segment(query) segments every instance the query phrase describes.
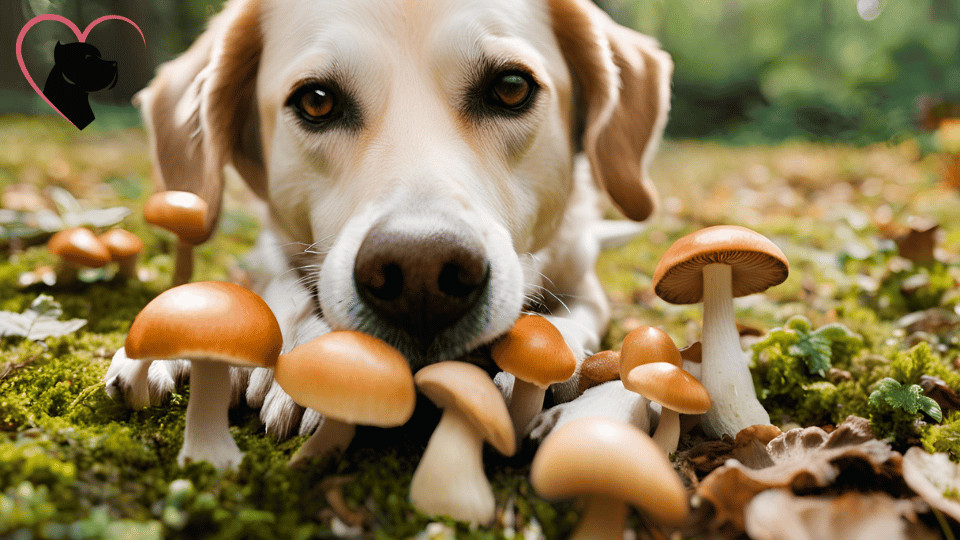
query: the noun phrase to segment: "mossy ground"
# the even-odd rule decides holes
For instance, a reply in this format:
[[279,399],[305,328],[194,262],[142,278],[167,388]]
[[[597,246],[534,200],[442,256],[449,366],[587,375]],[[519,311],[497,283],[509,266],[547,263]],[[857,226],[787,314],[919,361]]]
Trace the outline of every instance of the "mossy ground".
[[[284,464],[303,438],[279,441],[265,435],[256,411],[241,407],[231,412],[232,431],[247,457],[238,470],[221,475],[205,464],[176,467],[188,390],[182,387],[161,406],[134,412],[114,403],[103,391],[101,379],[136,312],[167,285],[172,238],[142,224],[138,210],[152,189],[143,130],[63,131],[56,120],[4,117],[0,123],[0,188],[16,182],[66,187],[89,206],[127,205],[134,211],[124,224],[147,241],[143,266],[156,272],[148,282],[97,281],[64,288],[17,288],[18,275],[53,260],[42,247],[31,247],[0,262],[0,310],[21,311],[40,293],[48,293],[64,306],[64,318],[85,318],[89,323],[75,334],[34,343],[10,336],[0,341],[0,536],[66,538],[301,538],[330,537],[353,521],[367,537],[408,538],[424,531],[433,520],[412,510],[406,501],[407,486],[430,427],[430,418],[414,429],[362,432],[347,454],[293,471]],[[867,396],[878,379],[891,376],[912,385],[923,375],[936,375],[958,391],[958,335],[960,216],[958,194],[939,183],[940,155],[921,152],[921,143],[910,141],[862,148],[793,144],[771,147],[741,147],[686,142],[666,143],[654,165],[663,207],[643,234],[630,244],[603,254],[597,268],[613,302],[614,322],[604,345],[615,349],[626,332],[641,324],[664,327],[681,347],[699,338],[699,307],[666,305],[651,293],[650,277],[660,255],[677,237],[705,226],[723,223],[746,225],[770,236],[792,261],[790,279],[765,294],[737,300],[739,322],[767,331],[784,325],[792,316],[804,316],[814,329],[829,323],[842,323],[862,338],[862,345],[833,365],[851,376],[838,381],[814,375],[763,354],[757,352],[757,381],[776,372],[787,390],[768,393],[765,402],[777,423],[832,423],[849,413],[874,417],[880,427],[895,421],[867,407]],[[502,522],[486,530],[446,521],[458,536],[493,539],[518,534],[564,537],[577,518],[576,507],[539,500],[525,478],[531,452],[527,449],[509,461],[489,454],[488,469],[501,507],[508,509]],[[256,236],[257,225],[240,185],[230,185],[223,219],[216,238],[198,250],[198,278],[225,280]],[[880,233],[886,222],[905,223],[910,215],[929,216],[943,226],[939,266],[891,266],[896,250]],[[897,443],[919,444],[960,457],[960,413],[947,411],[941,424],[914,422]],[[949,322],[918,327],[904,324],[906,316],[929,313]],[[903,286],[908,277],[925,273],[918,290]]]

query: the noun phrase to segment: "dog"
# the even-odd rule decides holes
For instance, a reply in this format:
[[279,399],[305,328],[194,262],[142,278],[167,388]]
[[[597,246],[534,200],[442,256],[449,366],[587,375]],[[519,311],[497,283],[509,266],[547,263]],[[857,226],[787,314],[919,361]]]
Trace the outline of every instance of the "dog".
[[[407,357],[413,370],[440,360],[465,359],[490,367],[483,350],[527,311],[543,313],[557,328],[580,360],[599,348],[611,311],[593,267],[601,247],[595,225],[600,222],[604,190],[621,214],[639,223],[656,209],[656,190],[647,172],[667,119],[672,61],[655,40],[621,26],[587,0],[231,0],[189,50],[160,68],[153,82],[136,96],[149,132],[159,189],[193,191],[209,203],[209,230],[212,235],[220,209],[225,170],[237,172],[265,206],[263,232],[249,259],[257,290],[278,316],[287,350],[333,329],[361,330],[391,343]],[[273,382],[271,370],[233,370],[234,399],[258,408],[268,432],[281,437],[313,431],[322,418],[314,411],[304,411]],[[107,373],[107,389],[115,398],[154,403],[173,387],[187,364],[163,362],[152,365],[147,378],[135,378],[136,364],[118,354]],[[576,397],[576,378],[552,388],[554,402],[563,403]],[[496,379],[509,397],[511,377],[501,373]]]
[[55,64],[48,75],[42,92],[57,109],[77,127],[82,130],[96,118],[89,104],[88,93],[111,88],[117,83],[118,77],[117,61],[102,60],[100,51],[93,45],[83,42],[61,44],[58,40],[54,49]]

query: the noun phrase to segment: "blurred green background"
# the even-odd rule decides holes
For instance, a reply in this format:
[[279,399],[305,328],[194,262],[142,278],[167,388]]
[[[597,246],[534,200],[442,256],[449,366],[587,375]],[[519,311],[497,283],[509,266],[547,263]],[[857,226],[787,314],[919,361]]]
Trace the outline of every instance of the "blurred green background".
[[[667,135],[674,138],[716,138],[745,143],[774,143],[792,139],[840,141],[857,144],[905,138],[917,132],[922,111],[960,117],[960,0],[872,0],[880,9],[870,21],[859,15],[856,0],[597,0],[617,21],[658,38],[675,60],[673,109]],[[191,43],[223,0],[1,0],[0,5],[0,74],[0,112],[47,114],[52,112],[34,95],[20,73],[14,52],[17,33],[26,21],[39,13],[59,13],[83,25],[104,14],[121,14],[139,23],[147,38],[147,49],[140,48],[135,30],[120,23],[99,27],[90,37],[107,58],[123,58],[120,81],[113,91],[96,93],[92,99],[120,106],[109,113],[113,122],[136,124],[137,118],[126,110],[131,95],[149,80],[157,64],[176,55]],[[69,31],[51,22],[32,28],[23,53],[32,74],[41,81],[52,62],[52,45],[56,40],[73,41]]]

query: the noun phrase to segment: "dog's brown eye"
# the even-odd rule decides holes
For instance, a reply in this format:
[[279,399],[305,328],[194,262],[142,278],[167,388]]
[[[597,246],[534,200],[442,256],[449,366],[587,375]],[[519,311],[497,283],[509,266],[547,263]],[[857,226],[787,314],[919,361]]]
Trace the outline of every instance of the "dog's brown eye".
[[535,87],[528,75],[514,71],[498,74],[490,88],[489,98],[496,105],[510,109],[520,109],[529,102],[534,92]]
[[328,89],[317,87],[313,87],[302,90],[299,94],[299,96],[295,101],[295,105],[302,117],[307,120],[315,122],[329,118],[336,108],[336,99],[333,93]]

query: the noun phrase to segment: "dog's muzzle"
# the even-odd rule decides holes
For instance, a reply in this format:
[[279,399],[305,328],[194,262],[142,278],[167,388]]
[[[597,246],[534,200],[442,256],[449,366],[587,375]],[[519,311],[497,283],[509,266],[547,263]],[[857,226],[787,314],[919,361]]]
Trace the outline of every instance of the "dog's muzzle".
[[488,286],[491,271],[481,244],[465,225],[454,220],[446,220],[443,228],[430,230],[408,225],[402,219],[380,220],[372,227],[361,244],[355,261],[354,280],[361,301],[383,321],[406,334],[419,350],[427,351],[441,332],[453,326],[476,307]]

